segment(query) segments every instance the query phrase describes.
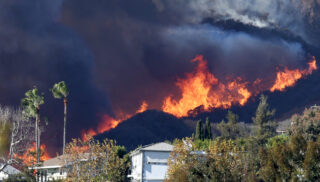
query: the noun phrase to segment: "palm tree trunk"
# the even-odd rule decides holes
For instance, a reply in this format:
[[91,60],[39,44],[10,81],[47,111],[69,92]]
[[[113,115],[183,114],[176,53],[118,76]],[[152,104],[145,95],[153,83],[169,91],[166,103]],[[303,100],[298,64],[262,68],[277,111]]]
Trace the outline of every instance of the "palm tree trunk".
[[37,160],[37,156],[38,150],[37,152],[38,140],[38,120],[36,117],[35,126],[35,146],[36,158],[36,162]]
[[65,96],[64,101],[64,123],[63,138],[63,154],[65,153],[66,139],[66,129],[67,115],[67,99]]
[[39,130],[40,118],[40,112],[39,114],[40,110],[38,109],[37,108],[36,123],[36,164],[38,165],[40,162],[40,134]]

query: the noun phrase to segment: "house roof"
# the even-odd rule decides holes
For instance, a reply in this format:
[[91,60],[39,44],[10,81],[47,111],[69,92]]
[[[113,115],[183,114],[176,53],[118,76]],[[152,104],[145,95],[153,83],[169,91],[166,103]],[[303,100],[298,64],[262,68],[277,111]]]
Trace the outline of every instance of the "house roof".
[[279,122],[278,123],[277,132],[287,131],[290,127],[291,123],[291,120],[290,119],[286,119],[286,120]]
[[[34,167],[37,169],[52,168],[59,168],[65,165],[66,161],[64,161],[71,157],[70,154],[63,154],[65,155],[61,155],[54,158],[52,158],[43,162],[42,166],[38,167]],[[88,153],[84,153],[82,157],[83,157],[83,160],[87,160],[89,156],[89,154]]]
[[[12,166],[11,165],[7,165],[3,170],[2,172],[4,172],[6,174],[12,175],[20,173],[20,171]],[[4,166],[2,165],[4,164],[0,164],[0,167]]]
[[154,151],[165,152],[169,152],[173,151],[174,146],[170,144],[163,142],[158,142],[160,143],[151,144],[144,146],[140,148],[137,148],[134,152],[133,150],[132,155],[140,151]]
[[60,156],[58,156],[54,158],[52,158],[48,160],[44,161],[42,166],[45,167],[61,166],[62,166],[63,162],[63,158],[64,156],[62,155]]

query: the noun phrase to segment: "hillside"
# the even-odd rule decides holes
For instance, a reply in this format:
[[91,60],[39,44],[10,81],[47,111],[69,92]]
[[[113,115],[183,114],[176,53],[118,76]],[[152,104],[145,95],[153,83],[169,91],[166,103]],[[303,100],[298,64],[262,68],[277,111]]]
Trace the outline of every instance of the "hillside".
[[115,139],[119,145],[123,145],[127,147],[128,151],[134,149],[138,146],[162,141],[167,140],[172,140],[176,138],[180,138],[188,136],[191,136],[194,130],[191,125],[182,119],[178,119],[172,115],[159,111],[153,110],[149,110],[147,111],[136,115],[129,119],[122,122],[115,128],[109,131],[99,135],[94,138],[99,139],[105,139],[103,138]]

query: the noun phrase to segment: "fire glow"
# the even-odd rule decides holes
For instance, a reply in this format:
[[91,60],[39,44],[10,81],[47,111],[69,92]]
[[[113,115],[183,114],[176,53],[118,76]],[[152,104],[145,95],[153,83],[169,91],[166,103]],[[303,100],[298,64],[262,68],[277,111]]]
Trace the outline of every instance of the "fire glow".
[[[257,78],[254,82],[250,83],[240,77],[230,78],[224,83],[217,78],[208,70],[207,62],[202,55],[199,55],[190,61],[197,64],[196,68],[191,73],[186,73],[184,78],[178,78],[175,85],[180,89],[181,93],[180,99],[175,99],[173,95],[170,95],[164,98],[161,109],[163,111],[171,114],[177,117],[186,117],[191,115],[193,110],[200,107],[200,111],[210,111],[217,108],[227,109],[235,105],[239,105],[241,106],[245,105],[250,98],[257,95],[262,92],[269,90],[270,92],[279,91],[283,91],[288,87],[294,86],[297,81],[305,76],[310,75],[317,67],[315,57],[308,63],[308,68],[303,70],[295,69],[291,70],[286,67],[283,68],[285,69],[277,71],[275,80],[272,85],[267,86],[263,79]],[[103,115],[103,121],[98,125],[97,129],[91,129],[82,132],[82,139],[87,140],[86,135],[94,136],[116,127],[117,127],[120,122],[127,119],[134,114],[121,114],[116,119],[107,115]],[[148,103],[144,100],[140,107],[135,113],[141,113],[148,109]]]
[[165,99],[161,109],[165,112],[170,113],[178,117],[188,116],[189,111],[200,106],[203,106],[205,111],[211,108],[228,108],[235,104],[244,105],[251,96],[252,95],[247,88],[247,83],[245,82],[239,77],[233,80],[226,84],[221,83],[214,75],[210,73],[207,67],[207,62],[204,60],[202,55],[196,57],[190,62],[196,62],[198,63],[197,67],[193,73],[187,73],[185,78],[177,80],[176,84],[180,89],[182,93],[182,98],[178,101],[173,99],[171,95]]
[[[31,147],[30,147],[21,155],[19,155],[15,154],[14,157],[23,161],[24,164],[28,166],[34,165],[36,162],[36,145],[34,142]],[[40,161],[45,161],[51,158],[47,151],[47,148],[45,144],[41,144],[40,149],[41,153],[40,154]]]
[[304,76],[307,75],[312,74],[313,71],[317,69],[317,67],[315,58],[314,56],[312,61],[307,64],[309,65],[308,69],[302,70],[297,69],[293,70],[289,70],[288,68],[284,68],[284,71],[281,71],[277,72],[277,76],[276,80],[274,84],[270,89],[271,92],[274,92],[275,90],[284,91],[285,89],[286,88],[292,86],[296,83],[296,81],[300,79]]
[[[227,109],[234,105],[245,105],[250,97],[264,91],[263,81],[258,78],[253,83],[249,83],[238,77],[225,83],[220,82],[213,74],[209,72],[207,65],[207,61],[203,59],[203,55],[199,55],[190,62],[197,62],[198,64],[194,72],[186,74],[185,79],[178,78],[176,84],[180,89],[182,93],[182,96],[180,100],[174,100],[171,95],[165,98],[161,109],[165,112],[170,113],[178,117],[182,117],[189,116],[191,110],[201,106],[205,112],[217,108],[222,108]],[[291,70],[285,67],[283,72],[278,70],[276,80],[269,90],[273,93],[275,90],[284,91],[288,87],[292,86],[300,79],[304,76],[311,74],[315,70],[317,69],[315,57],[312,61],[308,63],[308,69],[300,70],[299,69]],[[255,89],[250,89],[251,88],[257,88]]]
[[[117,119],[114,118],[108,115],[104,115],[103,117],[103,121],[97,125],[99,126],[94,130],[95,129],[90,129],[87,131],[82,131],[82,137],[81,135],[82,140],[87,141],[90,137],[95,136],[98,134],[105,133],[103,132],[108,131],[113,128],[117,127],[120,122],[129,118],[133,115],[132,114],[128,114],[123,113],[119,114]],[[145,111],[148,109],[148,105],[146,101],[143,101],[141,105],[137,111],[136,110],[135,114],[144,112]]]

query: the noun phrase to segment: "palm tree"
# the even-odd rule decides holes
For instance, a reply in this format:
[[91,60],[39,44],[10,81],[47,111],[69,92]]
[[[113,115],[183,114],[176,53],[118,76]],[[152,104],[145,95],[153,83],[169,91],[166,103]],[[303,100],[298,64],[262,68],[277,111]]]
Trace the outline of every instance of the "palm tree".
[[43,92],[40,96],[38,93],[38,89],[35,87],[34,89],[30,90],[25,93],[25,98],[22,99],[21,102],[23,110],[23,114],[28,118],[35,118],[35,131],[36,151],[36,159],[38,165],[40,161],[40,132],[39,128],[40,120],[40,105],[44,104],[44,99]]
[[64,106],[64,122],[63,139],[63,152],[64,154],[66,143],[66,132],[67,114],[67,98],[69,94],[69,92],[65,82],[63,81],[60,82],[55,84],[51,90],[52,93],[54,98],[60,99],[63,98]]

